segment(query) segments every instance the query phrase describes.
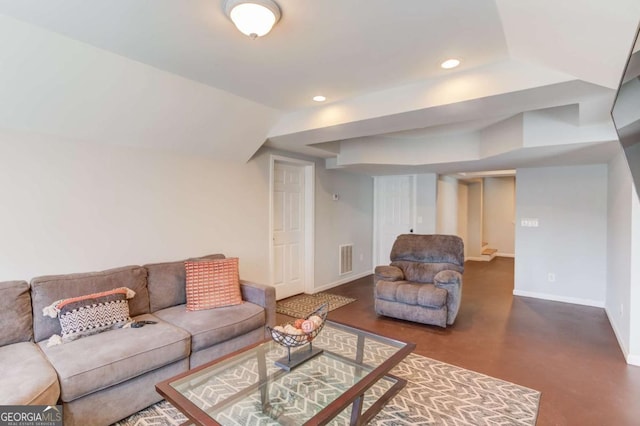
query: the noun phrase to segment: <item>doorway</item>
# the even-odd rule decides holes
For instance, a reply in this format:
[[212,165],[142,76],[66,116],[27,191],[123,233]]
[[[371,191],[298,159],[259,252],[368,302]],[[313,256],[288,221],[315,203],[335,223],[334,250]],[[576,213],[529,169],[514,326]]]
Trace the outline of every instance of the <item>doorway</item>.
[[384,265],[389,263],[391,250],[397,236],[401,234],[412,233],[415,227],[416,211],[416,175],[403,175],[401,176],[378,176],[374,178],[374,265]]
[[312,293],[314,286],[313,278],[314,240],[314,193],[315,163],[307,161],[272,155],[270,169],[270,245],[269,249],[271,285],[275,287],[277,300],[305,292]]

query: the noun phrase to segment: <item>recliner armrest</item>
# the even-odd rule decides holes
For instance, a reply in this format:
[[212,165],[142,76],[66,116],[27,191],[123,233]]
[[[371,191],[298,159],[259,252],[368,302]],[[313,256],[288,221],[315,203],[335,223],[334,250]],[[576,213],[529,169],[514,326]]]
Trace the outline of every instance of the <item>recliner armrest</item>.
[[434,285],[439,288],[445,289],[448,293],[447,298],[447,325],[453,324],[454,322],[460,307],[462,294],[462,274],[456,271],[450,270],[444,270],[436,274],[434,278]]
[[380,280],[389,281],[399,281],[404,279],[404,274],[402,270],[398,267],[392,266],[386,265],[388,266],[377,266],[375,269],[375,282]]
[[437,286],[444,286],[450,284],[460,284],[462,280],[462,276],[459,272],[451,270],[445,270],[437,273],[434,278],[434,284]]
[[[274,327],[276,323],[276,311],[275,288],[271,286],[267,285],[250,282],[244,280],[240,280],[240,284],[242,297],[243,300],[256,304],[265,308],[266,318],[266,326]],[[269,337],[269,336],[265,327],[265,337]]]

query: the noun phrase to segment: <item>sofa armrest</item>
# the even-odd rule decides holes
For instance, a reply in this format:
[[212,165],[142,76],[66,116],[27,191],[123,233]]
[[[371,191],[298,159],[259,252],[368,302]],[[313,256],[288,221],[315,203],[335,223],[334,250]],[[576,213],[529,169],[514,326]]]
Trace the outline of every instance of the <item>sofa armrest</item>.
[[390,266],[377,266],[375,269],[375,282],[382,280],[385,281],[399,281],[404,279],[404,275],[403,271],[399,268],[394,266]]
[[460,307],[462,292],[462,276],[459,272],[451,270],[445,270],[437,273],[434,278],[434,284],[436,287],[445,289],[448,293],[447,302],[447,324],[450,325],[454,322]]
[[[275,288],[271,286],[267,285],[250,282],[244,280],[240,280],[240,284],[242,297],[243,300],[262,306],[265,310],[266,318],[266,326],[274,327],[276,323],[276,311]],[[269,337],[269,336],[265,327],[265,337]]]

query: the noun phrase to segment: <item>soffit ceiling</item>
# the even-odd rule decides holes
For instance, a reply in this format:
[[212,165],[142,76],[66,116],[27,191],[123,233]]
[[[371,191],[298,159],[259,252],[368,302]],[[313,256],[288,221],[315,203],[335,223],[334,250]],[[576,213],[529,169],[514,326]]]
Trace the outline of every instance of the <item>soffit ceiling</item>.
[[[640,17],[640,3],[636,0],[445,0],[366,0],[325,0],[319,1],[277,0],[283,12],[282,19],[268,36],[253,41],[238,32],[223,13],[223,0],[48,0],[0,0],[0,13],[151,67],[219,89],[280,112],[270,131],[256,131],[251,140],[230,140],[228,151],[242,144],[250,145],[238,151],[245,160],[263,144],[319,157],[339,157],[340,145],[352,139],[381,136],[389,140],[423,139],[427,143],[435,136],[474,132],[525,111],[575,104],[580,106],[580,120],[590,122],[608,120],[608,111],[625,64]],[[512,154],[514,165],[509,166],[510,155],[501,157],[506,168],[521,164],[539,164],[559,153],[549,148],[537,147],[535,161],[526,162],[527,150]],[[472,170],[492,169],[491,158],[454,166]],[[566,143],[561,149],[567,162],[592,162],[592,155],[570,155]],[[461,67],[450,71],[440,69],[439,64],[450,56],[462,59]],[[205,130],[182,145],[202,146],[208,142]],[[309,99],[320,92],[330,100],[319,106]],[[591,138],[574,139],[576,151]],[[439,165],[438,172],[465,171]],[[375,167],[365,164],[362,168],[375,175]],[[217,110],[224,110],[224,98],[221,94]],[[429,169],[429,159],[424,158],[425,169]]]

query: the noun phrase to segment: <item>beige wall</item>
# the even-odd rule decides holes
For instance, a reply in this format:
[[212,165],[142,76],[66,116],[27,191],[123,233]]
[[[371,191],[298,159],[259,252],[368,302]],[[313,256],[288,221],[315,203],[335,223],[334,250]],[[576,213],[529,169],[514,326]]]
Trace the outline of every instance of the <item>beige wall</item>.
[[473,257],[478,257],[481,255],[482,243],[483,213],[483,182],[481,180],[467,184],[467,190],[468,194],[467,199],[467,227],[466,256]]
[[467,184],[458,183],[458,188],[457,192],[458,198],[458,222],[457,220],[458,231],[457,235],[463,239],[464,243],[464,252],[465,258],[468,254],[468,188]]
[[498,250],[498,255],[508,255],[513,256],[514,252],[515,230],[515,177],[490,177],[484,178],[483,223],[483,240],[488,243],[489,247]]
[[458,231],[458,182],[455,178],[448,176],[438,176],[437,185],[437,200],[436,233],[443,234],[457,235]]

